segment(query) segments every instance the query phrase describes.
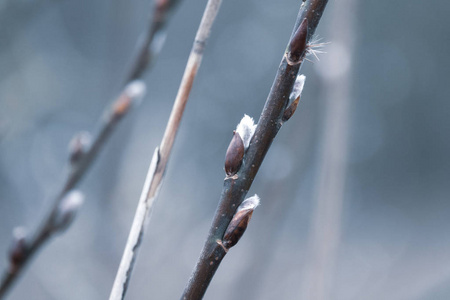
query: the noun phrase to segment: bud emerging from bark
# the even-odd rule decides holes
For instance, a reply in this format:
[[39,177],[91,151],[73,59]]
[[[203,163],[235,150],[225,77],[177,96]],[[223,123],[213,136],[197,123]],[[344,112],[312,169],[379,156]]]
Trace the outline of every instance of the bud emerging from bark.
[[119,118],[126,114],[133,103],[140,103],[146,92],[146,86],[144,82],[140,80],[134,80],[128,84],[125,88],[123,93],[119,97],[113,105],[113,117]]
[[293,36],[290,41],[286,57],[289,64],[294,65],[299,64],[302,60],[306,53],[307,48],[308,30],[308,22],[306,17],[302,22]]
[[260,198],[255,194],[255,195],[243,201],[241,205],[238,208],[235,214],[229,224],[226,230],[222,240],[223,240],[222,244],[226,249],[230,249],[232,247],[237,243],[244,233],[252,216],[254,209],[258,206],[260,202]]
[[70,162],[73,165],[79,162],[84,155],[88,150],[91,144],[92,138],[91,134],[88,132],[78,132],[72,139],[69,144]]
[[300,98],[304,85],[306,77],[302,74],[298,75],[294,84],[293,89],[290,95],[290,99],[292,102],[284,112],[282,119],[283,123],[284,122],[290,119],[297,109]]
[[59,205],[58,209],[53,218],[52,223],[53,229],[56,231],[61,231],[66,229],[71,223],[75,217],[80,207],[84,201],[84,195],[79,191],[75,190],[70,192],[64,198]]
[[244,155],[246,150],[249,146],[251,140],[255,132],[256,126],[252,118],[247,115],[244,115],[234,132],[234,134],[226,153],[225,164],[225,171],[228,176],[232,176],[238,172],[242,164]]
[[244,153],[244,145],[239,133],[234,130],[234,134],[226,153],[225,162],[225,171],[228,176],[232,176],[238,172],[242,164]]
[[26,233],[24,229],[25,228],[20,227],[13,229],[13,239],[9,253],[9,257],[12,269],[20,265],[26,259],[27,255],[28,248],[26,242]]

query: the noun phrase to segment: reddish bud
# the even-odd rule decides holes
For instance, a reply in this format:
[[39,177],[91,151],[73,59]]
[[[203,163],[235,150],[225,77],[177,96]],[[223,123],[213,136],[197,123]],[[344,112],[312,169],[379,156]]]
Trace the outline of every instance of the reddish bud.
[[11,265],[14,268],[22,264],[26,258],[28,254],[28,247],[26,241],[26,236],[25,232],[23,228],[16,228],[13,232],[13,239],[9,252],[9,257]]
[[283,114],[282,121],[285,122],[289,120],[295,112],[298,106],[299,100],[300,100],[300,96],[298,96],[289,106],[284,112]]
[[304,56],[306,52],[307,45],[308,31],[308,22],[306,18],[305,18],[300,25],[297,30],[294,34],[290,41],[287,54],[287,60],[289,64],[296,64],[300,63]]
[[239,133],[235,131],[232,139],[227,150],[225,160],[225,171],[228,176],[232,176],[238,172],[242,164],[244,153],[245,151],[243,141]]
[[229,249],[237,244],[237,243],[243,235],[248,226],[250,220],[252,216],[254,209],[258,206],[260,201],[258,196],[254,194],[254,196],[247,199],[238,207],[237,211],[230,222],[226,230],[222,240],[223,240],[222,244],[225,249]]

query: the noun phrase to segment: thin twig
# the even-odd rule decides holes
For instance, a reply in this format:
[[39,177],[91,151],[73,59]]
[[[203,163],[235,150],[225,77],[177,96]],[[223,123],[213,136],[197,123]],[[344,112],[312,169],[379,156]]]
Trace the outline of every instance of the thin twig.
[[151,162],[130,232],[110,296],[110,300],[115,300],[124,299],[144,232],[146,221],[148,219],[150,211],[159,191],[174,141],[197,71],[200,66],[203,55],[205,44],[209,36],[212,26],[221,4],[222,0],[208,0],[203,16],[196,35],[195,39],[175,101],[159,148],[156,148]]
[[23,255],[19,261],[11,261],[8,270],[6,270],[1,282],[0,291],[0,299],[4,297],[11,286],[24,269],[24,268],[33,256],[50,237],[60,229],[56,227],[54,223],[56,219],[60,218],[61,212],[61,204],[68,195],[78,184],[94,161],[98,153],[119,122],[129,109],[133,102],[141,98],[145,91],[145,86],[140,82],[134,82],[125,89],[123,94],[114,102],[106,120],[103,123],[100,131],[92,144],[87,151],[79,148],[72,149],[79,153],[72,152],[72,158],[77,156],[76,161],[72,162],[69,174],[61,190],[54,201],[49,214],[44,220],[41,226],[30,239],[25,238]]
[[[302,3],[288,47],[279,67],[276,77],[264,107],[254,135],[244,157],[244,162],[237,173],[225,178],[220,201],[213,220],[209,234],[198,261],[181,298],[185,300],[196,300],[202,298],[221,261],[227,252],[222,245],[222,241],[225,231],[236,212],[236,208],[242,203],[272,142],[286,118],[291,116],[284,114],[289,102],[289,96],[293,88],[299,70],[307,50],[300,47],[307,47],[310,40],[317,26],[328,1],[324,0],[308,0]],[[307,42],[302,43],[303,39]]]
[[153,17],[143,43],[139,47],[139,54],[134,62],[128,78],[121,94],[118,98],[107,111],[107,118],[102,122],[102,126],[98,134],[95,138],[91,146],[87,149],[82,149],[83,145],[75,143],[75,149],[73,149],[71,160],[76,159],[70,166],[69,174],[56,198],[54,200],[50,212],[43,221],[41,227],[35,232],[34,236],[23,242],[24,248],[21,254],[20,260],[14,261],[10,256],[10,265],[4,273],[3,277],[0,283],[0,300],[4,297],[12,285],[38,250],[52,237],[54,233],[58,231],[53,224],[55,219],[59,217],[61,213],[60,208],[62,203],[67,196],[79,183],[93,163],[99,152],[105,145],[107,140],[114,130],[119,122],[127,113],[132,104],[143,97],[145,93],[145,84],[139,80],[152,61],[160,51],[163,43],[165,34],[163,30],[167,21],[167,16],[180,0],[157,0],[153,12]]

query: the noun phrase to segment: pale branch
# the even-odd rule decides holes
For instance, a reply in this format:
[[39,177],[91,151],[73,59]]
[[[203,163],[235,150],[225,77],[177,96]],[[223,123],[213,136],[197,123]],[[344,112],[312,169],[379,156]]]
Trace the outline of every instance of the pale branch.
[[167,22],[167,16],[173,9],[180,0],[156,0],[155,6],[153,10],[153,17],[149,27],[145,34],[145,38],[138,48],[138,54],[129,73],[125,86],[122,91],[121,95],[108,110],[107,115],[107,119],[102,122],[102,126],[98,134],[93,141],[91,145],[85,145],[81,135],[71,143],[71,161],[69,174],[60,191],[54,200],[48,216],[43,220],[42,224],[28,241],[25,236],[21,243],[25,247],[22,252],[19,260],[15,260],[10,254],[10,265],[4,274],[0,283],[0,300],[4,297],[10,288],[34,255],[41,247],[52,236],[55,231],[52,224],[54,218],[58,215],[59,207],[70,191],[76,187],[93,163],[99,152],[105,145],[107,140],[114,130],[119,122],[127,113],[132,103],[142,98],[145,92],[145,84],[137,79],[143,76],[144,71],[148,69],[150,64],[161,50],[165,37],[164,29]]
[[161,143],[159,148],[156,148],[145,182],[133,222],[125,248],[109,299],[114,300],[124,299],[132,273],[134,265],[150,211],[159,191],[161,185],[177,131],[195,78],[202,59],[205,45],[210,33],[211,29],[220,7],[222,0],[208,0],[207,4],[192,47],[184,73]]
[[225,232],[237,209],[244,199],[272,142],[282,125],[292,115],[298,101],[293,100],[293,104],[289,105],[290,96],[300,68],[305,56],[308,52],[309,42],[316,29],[328,0],[306,0],[302,4],[286,51],[280,65],[270,92],[257,125],[256,131],[244,156],[242,165],[238,167],[238,171],[234,174],[227,174],[218,207],[215,214],[208,237],[203,248],[202,252],[181,298],[185,300],[197,300],[202,298],[220,263],[227,252],[223,246],[223,239]]

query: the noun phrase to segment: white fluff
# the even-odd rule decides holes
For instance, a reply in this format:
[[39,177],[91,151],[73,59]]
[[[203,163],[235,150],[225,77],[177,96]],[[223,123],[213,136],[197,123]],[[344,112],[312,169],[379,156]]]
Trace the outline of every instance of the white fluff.
[[68,194],[64,197],[59,205],[57,213],[54,218],[53,225],[56,230],[62,230],[68,227],[72,221],[76,214],[79,208],[84,202],[84,194],[77,190],[73,190]]
[[13,229],[13,236],[14,240],[18,241],[19,240],[24,239],[27,235],[26,229],[23,227],[17,227]]
[[146,92],[146,84],[141,80],[135,80],[131,82],[125,87],[125,94],[129,97],[131,98],[138,103],[141,101],[144,96]]
[[241,120],[236,129],[236,132],[239,133],[244,145],[244,148],[247,149],[250,143],[251,138],[253,137],[257,125],[254,122],[253,118],[245,114],[243,118]]
[[237,212],[244,210],[250,210],[248,209],[254,210],[260,203],[260,199],[258,195],[256,193],[255,195],[244,200],[239,207],[238,206]]
[[298,75],[295,81],[292,91],[290,95],[290,99],[293,101],[294,100],[301,95],[304,85],[306,78],[306,76],[302,74],[301,74],[299,75]]

